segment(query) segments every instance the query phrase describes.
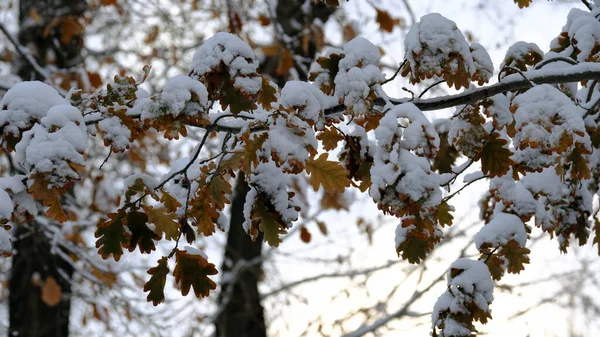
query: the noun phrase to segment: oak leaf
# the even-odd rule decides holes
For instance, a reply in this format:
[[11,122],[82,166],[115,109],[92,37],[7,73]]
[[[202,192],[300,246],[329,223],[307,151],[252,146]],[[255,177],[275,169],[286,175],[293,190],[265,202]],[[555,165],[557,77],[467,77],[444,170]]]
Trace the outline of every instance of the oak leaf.
[[266,110],[271,110],[271,103],[277,102],[276,92],[277,94],[277,88],[273,85],[272,85],[270,81],[263,77],[262,80],[262,84],[261,89],[258,95],[257,102]]
[[96,243],[96,248],[99,248],[98,252],[105,260],[112,254],[115,261],[119,261],[123,253],[123,247],[127,248],[129,247],[131,235],[126,231],[123,223],[124,211],[120,211],[117,213],[112,213],[108,214],[109,219],[99,224],[98,225],[94,235],[97,238]]
[[346,187],[350,186],[350,180],[347,176],[346,170],[342,167],[340,163],[336,161],[327,161],[328,155],[327,153],[323,153],[317,159],[309,159],[306,164],[306,171],[310,176],[310,182],[314,190],[317,191],[321,185],[326,192],[331,194],[335,191],[343,191]]
[[337,147],[338,142],[346,138],[334,127],[326,128],[315,137],[322,142],[324,150],[328,151],[333,150]]
[[393,18],[387,11],[376,8],[376,21],[379,25],[381,30],[388,32],[392,32],[395,26],[400,25],[400,19],[396,18]]
[[160,233],[161,236],[164,232],[166,240],[176,240],[179,235],[179,229],[180,225],[178,221],[178,217],[176,213],[172,212],[169,212],[167,208],[163,207],[154,208],[150,206],[146,206],[148,207],[144,207],[148,215],[148,222],[153,223],[155,226],[156,233]]
[[139,247],[140,252],[148,254],[156,249],[154,241],[162,238],[158,235],[147,226],[148,220],[148,214],[135,210],[129,211],[123,220],[130,232],[131,237],[130,237],[128,250],[131,252],[135,250],[136,246]]
[[507,259],[508,263],[507,270],[510,273],[520,273],[521,270],[524,270],[524,264],[529,264],[530,260],[527,254],[531,251],[527,248],[521,247],[515,240],[511,240],[501,248],[498,254],[499,256],[503,256]]
[[164,289],[166,282],[166,278],[169,273],[169,269],[166,257],[162,257],[158,262],[157,266],[149,269],[147,273],[153,276],[145,283],[143,288],[144,292],[149,292],[147,299],[148,302],[152,302],[154,306],[156,306],[161,303],[165,302]]
[[50,307],[53,307],[60,303],[62,294],[62,289],[61,287],[52,276],[48,276],[41,288],[41,298],[44,303]]
[[489,174],[490,177],[502,176],[507,173],[513,163],[510,157],[514,154],[506,147],[507,141],[499,137],[499,136],[496,132],[489,141],[487,141],[480,154],[481,159],[482,171],[485,174]]
[[181,286],[181,292],[183,296],[186,296],[192,287],[196,297],[201,298],[209,296],[211,290],[216,289],[216,283],[207,277],[210,275],[215,275],[219,272],[216,269],[214,264],[208,262],[202,255],[190,254],[183,250],[177,250],[176,255],[176,265],[174,271],[175,282]]

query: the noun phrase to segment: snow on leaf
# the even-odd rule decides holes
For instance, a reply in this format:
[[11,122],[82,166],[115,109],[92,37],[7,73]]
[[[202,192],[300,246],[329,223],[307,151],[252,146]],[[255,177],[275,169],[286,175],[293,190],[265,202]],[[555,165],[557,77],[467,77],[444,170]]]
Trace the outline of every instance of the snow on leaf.
[[324,153],[315,159],[309,159],[306,164],[306,171],[310,176],[310,183],[315,191],[317,191],[321,185],[326,192],[332,193],[336,190],[341,191],[350,186],[350,182],[345,169],[341,166],[339,162],[327,160],[328,156],[328,153]]
[[158,265],[149,269],[147,273],[151,275],[151,278],[145,283],[143,288],[144,292],[149,292],[147,296],[147,301],[152,302],[154,306],[156,306],[161,303],[165,302],[164,289],[166,282],[166,278],[169,273],[169,269],[166,256],[158,260]]
[[454,22],[437,13],[432,13],[422,17],[420,21],[411,28],[407,34],[405,41],[405,54],[408,61],[401,70],[402,77],[410,74],[410,83],[417,83],[422,80],[436,76],[443,77],[450,87],[454,85],[457,90],[462,87],[469,88],[471,80],[477,81],[480,85],[490,80],[493,70],[490,57],[483,47],[478,44],[469,45],[464,36]]
[[258,224],[258,229],[264,233],[264,241],[273,247],[278,247],[280,242],[282,242],[280,235],[287,233],[286,226],[277,215],[269,211],[262,201],[258,200],[253,206],[252,222]]
[[207,277],[218,273],[214,264],[208,262],[206,258],[199,254],[191,254],[185,250],[177,250],[176,254],[176,264],[173,274],[175,278],[175,282],[180,285],[182,295],[186,296],[192,287],[196,297],[201,298],[209,296],[211,290],[216,289],[216,283]]

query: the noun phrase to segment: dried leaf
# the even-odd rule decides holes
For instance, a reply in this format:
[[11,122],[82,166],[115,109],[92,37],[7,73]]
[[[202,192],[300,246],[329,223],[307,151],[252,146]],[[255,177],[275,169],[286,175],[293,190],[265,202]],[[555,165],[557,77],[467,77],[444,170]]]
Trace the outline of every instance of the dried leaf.
[[343,191],[345,188],[350,186],[350,180],[347,176],[346,170],[342,167],[340,163],[336,161],[327,161],[328,155],[327,153],[323,153],[316,159],[309,159],[306,164],[306,171],[310,176],[310,182],[314,190],[317,191],[321,185],[325,191],[329,193],[334,193],[334,191]]
[[164,289],[166,282],[166,278],[169,273],[167,259],[168,258],[164,257],[158,260],[158,266],[151,268],[146,272],[153,276],[145,283],[143,288],[144,292],[149,292],[147,299],[148,302],[152,302],[154,306],[156,306],[161,303],[165,302]]
[[44,303],[50,307],[53,307],[60,303],[62,294],[62,290],[61,287],[52,276],[48,276],[43,285],[41,289],[41,298]]
[[201,298],[209,296],[211,290],[216,289],[216,283],[207,277],[210,275],[215,275],[219,272],[216,269],[214,264],[210,263],[201,255],[190,254],[183,250],[177,250],[176,255],[176,265],[174,271],[175,282],[181,286],[181,292],[183,296],[186,296],[192,287],[197,298]]

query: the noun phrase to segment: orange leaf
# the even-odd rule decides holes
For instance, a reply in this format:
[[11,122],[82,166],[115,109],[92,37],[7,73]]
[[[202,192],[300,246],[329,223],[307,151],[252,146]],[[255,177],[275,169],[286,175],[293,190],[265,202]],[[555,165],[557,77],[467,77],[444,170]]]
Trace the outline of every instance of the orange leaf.
[[55,306],[60,303],[62,294],[62,290],[60,286],[52,276],[48,276],[43,285],[41,291],[42,292],[41,297],[42,301],[46,304],[51,307]]

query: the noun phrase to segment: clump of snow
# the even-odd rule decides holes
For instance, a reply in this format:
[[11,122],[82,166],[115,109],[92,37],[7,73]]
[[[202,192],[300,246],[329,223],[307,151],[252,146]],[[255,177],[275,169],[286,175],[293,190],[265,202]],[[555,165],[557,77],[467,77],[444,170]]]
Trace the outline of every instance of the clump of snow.
[[[405,103],[387,112],[381,120],[379,125],[375,130],[375,137],[377,141],[374,157],[374,162],[371,168],[371,184],[370,195],[378,203],[393,214],[401,214],[407,202],[419,202],[424,208],[437,206],[441,200],[440,180],[438,175],[432,171],[429,161],[418,154],[434,155],[439,145],[439,137],[433,127],[416,107],[409,103]],[[399,123],[399,118],[403,118],[411,124],[403,128]]]
[[482,84],[489,81],[493,73],[493,65],[489,55],[482,45],[475,43],[469,44],[462,33],[454,22],[437,13],[431,13],[422,17],[420,21],[411,27],[407,34],[404,42],[405,48],[405,54],[408,64],[403,70],[403,75],[411,74],[411,82],[416,83],[423,79],[439,76],[447,79],[450,85],[454,84],[457,88],[469,86],[468,80],[470,79]]
[[195,247],[189,246],[185,246],[184,249],[188,255],[196,255],[201,256],[205,259],[208,259],[208,256],[201,250]]
[[515,240],[521,247],[525,247],[528,237],[523,223],[520,218],[515,215],[501,212],[494,215],[491,221],[487,224],[475,235],[474,240],[478,250],[482,249],[482,246],[495,247],[504,245],[511,240]]
[[369,107],[368,97],[374,86],[380,84],[385,80],[384,76],[379,68],[379,64],[381,56],[379,49],[365,38],[358,37],[345,44],[343,51],[344,56],[339,62],[339,70],[334,80],[336,89],[335,94],[338,98],[343,99],[343,104],[347,106],[352,113],[359,114],[366,113]]
[[132,143],[132,137],[131,130],[123,124],[120,118],[116,116],[111,116],[103,119],[97,123],[97,127],[103,134],[104,139],[110,144],[113,151],[118,152],[122,152],[129,148]]
[[61,97],[57,90],[48,85],[38,81],[27,81],[14,84],[4,95],[0,101],[0,128],[2,131],[2,146],[7,147],[7,137],[20,139],[21,133],[31,128],[37,122],[43,118],[51,107],[59,105],[69,105],[68,101]]
[[233,87],[241,91],[253,95],[257,94],[261,87],[262,81],[261,77],[257,75],[257,71],[259,63],[251,47],[235,35],[223,32],[219,32],[212,37],[206,40],[198,49],[194,55],[191,67],[192,73],[194,77],[200,79],[205,75],[217,69],[222,65],[226,67],[230,77],[234,80]]
[[500,67],[501,70],[505,67],[515,68],[523,71],[527,70],[524,66],[528,64],[530,65],[542,59],[545,53],[534,43],[529,43],[522,41],[518,41],[509,47],[506,53],[503,61]]
[[532,171],[540,171],[554,162],[553,154],[565,152],[570,149],[578,143],[591,152],[591,142],[589,136],[586,132],[583,119],[576,105],[563,93],[551,85],[543,84],[534,87],[519,95],[513,100],[513,104],[516,109],[514,115],[517,133],[513,138],[513,143],[516,150],[515,161]]
[[499,130],[503,129],[506,126],[512,124],[514,121],[514,117],[510,110],[510,99],[504,94],[498,94],[488,98],[484,108],[484,112],[488,117],[492,118],[493,127]]
[[318,63],[314,63],[311,68],[311,76],[314,80],[314,84],[327,94],[332,94],[337,98],[339,103],[346,105],[348,112],[358,115],[367,112],[375,95],[380,85],[386,79],[379,68],[381,56],[379,49],[369,41],[361,37],[357,37],[344,45],[343,49],[334,49],[330,50],[324,55],[323,59],[330,59],[327,63],[337,63],[337,74],[332,74],[330,69],[324,68]]
[[16,147],[16,158],[20,165],[28,171],[30,175],[39,173],[43,174],[50,187],[62,187],[70,181],[79,179],[79,174],[72,165],[86,166],[83,155],[88,145],[87,133],[81,112],[75,107],[68,105],[57,105],[48,110],[46,116],[41,119],[40,123],[36,123],[31,130],[25,132],[21,140]]
[[[479,316],[490,313],[489,305],[493,302],[493,282],[487,265],[481,261],[477,261],[465,258],[461,258],[454,262],[449,269],[447,277],[448,288],[438,299],[434,307],[432,314],[432,327],[441,329],[439,336],[471,336],[472,321],[468,323],[463,319],[470,316],[472,320],[476,320],[474,310],[480,311]],[[452,318],[460,315],[462,318],[460,322]]]
[[300,81],[288,81],[281,91],[281,96],[277,103],[281,104],[285,109],[291,107],[296,109],[299,117],[306,121],[310,121],[314,123],[320,123],[324,117],[323,112],[324,109],[335,104],[331,97],[326,95],[314,85]]
[[284,171],[296,173],[304,167],[304,163],[308,160],[310,154],[315,152],[318,147],[318,143],[314,131],[307,123],[296,116],[283,114],[274,119],[268,131],[268,138],[263,147],[263,152],[270,152]]
[[[274,210],[281,215],[282,220],[291,226],[291,222],[297,220],[298,216],[298,212],[294,203],[289,199],[288,190],[288,176],[282,172],[281,168],[277,167],[274,162],[269,161],[265,163],[261,162],[248,178],[248,182],[256,195],[259,194],[266,196],[273,206]],[[250,221],[250,217],[246,217],[246,221]],[[245,200],[248,204],[249,197]],[[254,204],[253,199],[250,204]]]
[[185,75],[178,75],[169,79],[163,87],[162,92],[156,96],[154,100],[143,107],[141,116],[142,120],[150,119],[154,119],[164,114],[170,114],[174,117],[184,114],[191,117],[205,113],[209,107],[208,93],[204,84]]
[[598,52],[598,47],[600,40],[600,23],[597,19],[597,15],[600,14],[600,8],[595,8],[591,12],[573,8],[569,13],[567,18],[567,22],[563,28],[560,36],[554,39],[551,43],[551,50],[557,52],[568,58],[575,53],[577,61],[582,62],[589,61],[594,62],[598,60],[600,56]]

